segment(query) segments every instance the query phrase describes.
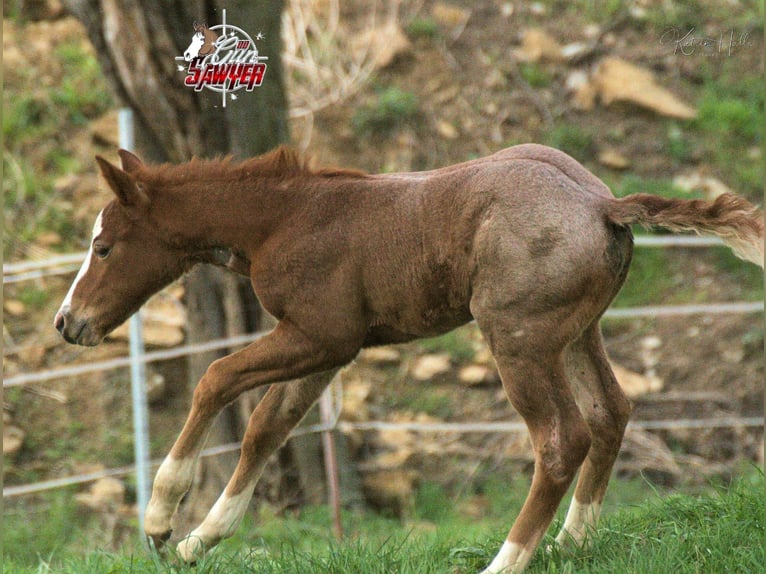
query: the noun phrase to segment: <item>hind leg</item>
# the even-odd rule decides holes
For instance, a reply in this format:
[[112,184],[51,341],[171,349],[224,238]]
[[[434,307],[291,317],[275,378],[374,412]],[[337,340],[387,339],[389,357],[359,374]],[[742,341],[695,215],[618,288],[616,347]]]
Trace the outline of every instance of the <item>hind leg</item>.
[[[577,405],[569,385],[563,359],[563,344],[552,340],[547,331],[535,338],[527,337],[522,330],[477,317],[493,352],[507,396],[515,408],[523,417],[528,427],[535,454],[535,469],[529,494],[500,551],[483,574],[509,574],[521,572],[525,568],[550,524],[561,501],[590,447],[590,433]],[[525,328],[535,327],[530,322]]]
[[616,380],[608,362],[598,324],[594,323],[580,338],[568,348],[565,357],[566,370],[573,383],[575,398],[590,430],[592,439],[590,449],[581,469],[575,491],[563,527],[556,539],[559,544],[582,545],[587,539],[588,532],[596,526],[613,465],[617,457],[631,410],[630,404]]

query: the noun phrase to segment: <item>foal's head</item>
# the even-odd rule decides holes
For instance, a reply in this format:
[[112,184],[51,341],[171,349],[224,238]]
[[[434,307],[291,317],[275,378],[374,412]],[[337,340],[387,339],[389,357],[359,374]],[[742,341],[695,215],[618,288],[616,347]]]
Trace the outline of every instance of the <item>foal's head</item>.
[[116,197],[99,214],[94,225],[88,254],[54,320],[54,326],[68,342],[89,346],[97,345],[109,332],[121,324],[153,294],[181,275],[184,269],[182,255],[160,235],[148,216],[152,194],[146,182],[142,182],[138,176],[142,167],[140,160],[128,151],[120,150],[122,170],[97,155],[98,164],[105,179]]
[[202,24],[195,22],[193,26],[194,34],[190,44],[184,53],[184,60],[189,61],[197,57],[202,57],[210,54],[215,51],[215,43],[218,38],[218,34],[209,29],[206,24]]

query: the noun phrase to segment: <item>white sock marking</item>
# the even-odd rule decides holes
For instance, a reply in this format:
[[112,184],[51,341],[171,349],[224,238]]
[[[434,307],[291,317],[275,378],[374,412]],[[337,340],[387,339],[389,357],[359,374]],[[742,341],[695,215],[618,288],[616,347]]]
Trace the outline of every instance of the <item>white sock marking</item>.
[[194,467],[196,460],[194,456],[182,459],[176,459],[168,455],[163,462],[157,472],[152,491],[152,496],[146,510],[144,525],[145,532],[150,535],[162,535],[171,529],[171,519],[177,508],[180,501],[190,486],[193,479]]
[[580,503],[573,497],[568,510],[564,524],[560,532],[556,538],[556,542],[561,545],[574,541],[578,545],[583,543],[589,530],[595,528],[600,514],[601,504],[596,502],[588,503]]
[[498,553],[491,563],[481,574],[516,574],[522,572],[531,559],[534,549],[530,550],[518,544],[506,540]]
[[252,481],[243,491],[236,495],[230,496],[224,491],[211,509],[202,523],[184,539],[179,542],[177,550],[182,559],[188,562],[198,558],[203,550],[208,550],[222,539],[231,536],[237,529],[251,501],[256,481]]

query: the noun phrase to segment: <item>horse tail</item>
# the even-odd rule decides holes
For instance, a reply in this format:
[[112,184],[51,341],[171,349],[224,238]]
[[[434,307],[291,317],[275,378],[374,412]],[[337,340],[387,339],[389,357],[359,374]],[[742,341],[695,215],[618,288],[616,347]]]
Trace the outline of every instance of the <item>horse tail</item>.
[[764,221],[762,212],[748,201],[731,193],[725,193],[717,197],[714,201],[696,200],[669,199],[643,193],[639,193],[618,199],[610,199],[607,205],[607,218],[614,223],[623,225],[636,223],[646,227],[659,226],[675,232],[684,231],[693,231],[700,234],[711,234],[720,238],[729,246],[738,257],[764,267]]

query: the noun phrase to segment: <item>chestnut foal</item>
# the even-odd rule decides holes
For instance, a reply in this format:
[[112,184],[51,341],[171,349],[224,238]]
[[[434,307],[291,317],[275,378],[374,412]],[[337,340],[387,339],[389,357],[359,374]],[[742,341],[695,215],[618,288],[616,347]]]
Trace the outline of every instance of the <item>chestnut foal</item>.
[[261,304],[279,321],[272,332],[243,349],[212,363],[196,388],[186,424],[156,476],[145,522],[146,533],[158,544],[169,538],[174,513],[192,480],[195,463],[216,415],[242,392],[260,385],[272,384],[251,417],[242,442],[240,461],[229,483],[201,525],[178,544],[179,555],[189,562],[234,532],[245,511],[267,457],[283,443],[341,366],[350,362],[363,347],[438,335],[475,318],[492,351],[508,398],[527,423],[535,453],[535,470],[528,498],[500,550],[484,573],[521,572],[530,560],[579,468],[576,491],[557,542],[578,545],[594,529],[631,409],[608,364],[598,322],[626,278],[632,252],[631,223],[707,233],[721,237],[741,257],[763,266],[763,220],[759,211],[743,199],[726,193],[713,201],[666,199],[641,193],[617,200],[602,182],[565,153],[539,145],[519,145],[483,158],[428,172],[375,175],[340,169],[309,170],[295,152],[285,148],[239,163],[194,160],[182,165],[150,166],[121,149],[122,170],[97,156],[102,175],[116,196],[97,217],[89,253],[53,322],[68,342],[95,346],[156,292],[200,262],[217,263],[249,276]]

